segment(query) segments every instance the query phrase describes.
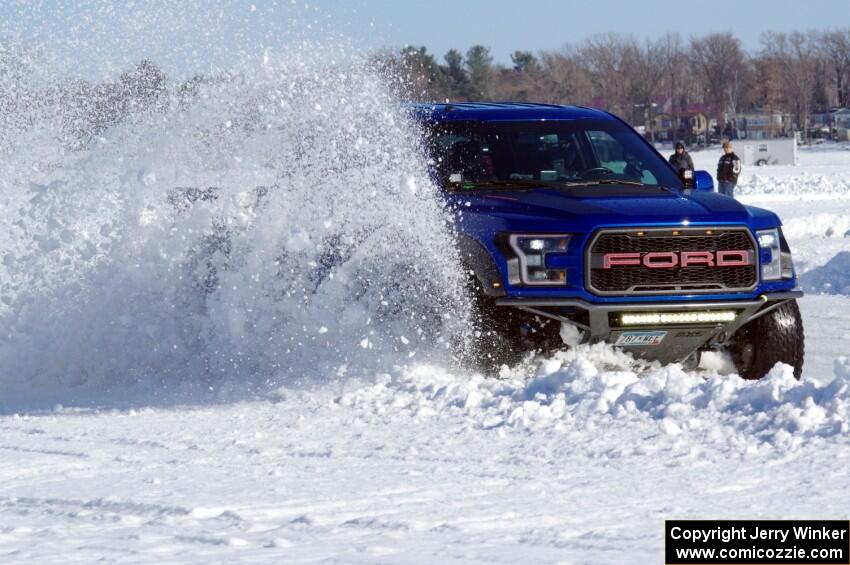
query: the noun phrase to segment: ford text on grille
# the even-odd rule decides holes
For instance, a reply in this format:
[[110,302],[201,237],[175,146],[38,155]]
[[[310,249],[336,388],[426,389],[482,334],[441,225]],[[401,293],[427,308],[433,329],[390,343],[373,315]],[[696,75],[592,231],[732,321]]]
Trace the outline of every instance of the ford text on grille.
[[719,251],[696,251],[640,253],[636,252],[603,254],[602,269],[609,269],[618,267],[639,266],[654,269],[663,269],[694,266],[717,267],[735,267],[748,266],[753,264],[752,252],[745,250],[723,250]]

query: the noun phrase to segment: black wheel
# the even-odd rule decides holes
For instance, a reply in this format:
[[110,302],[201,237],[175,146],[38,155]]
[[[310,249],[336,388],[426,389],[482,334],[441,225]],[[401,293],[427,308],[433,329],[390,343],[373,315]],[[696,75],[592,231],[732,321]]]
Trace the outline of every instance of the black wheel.
[[467,291],[473,304],[470,313],[470,330],[466,346],[465,358],[483,372],[490,374],[497,373],[502,365],[511,365],[520,361],[523,352],[514,318],[512,309],[497,306],[495,299],[486,295],[477,278],[471,275]]
[[796,300],[791,300],[740,328],[735,334],[730,342],[729,351],[741,377],[752,380],[759,379],[765,376],[778,361],[793,366],[796,379],[801,378],[804,355],[804,331],[801,317]]
[[486,295],[477,277],[471,276],[469,282],[469,293],[472,304],[470,315],[471,330],[464,346],[463,357],[484,373],[491,375],[497,375],[502,365],[512,366],[520,362],[525,354],[532,351],[547,351],[564,346],[559,337],[560,324],[552,320],[540,318],[513,308],[496,305],[496,299]]

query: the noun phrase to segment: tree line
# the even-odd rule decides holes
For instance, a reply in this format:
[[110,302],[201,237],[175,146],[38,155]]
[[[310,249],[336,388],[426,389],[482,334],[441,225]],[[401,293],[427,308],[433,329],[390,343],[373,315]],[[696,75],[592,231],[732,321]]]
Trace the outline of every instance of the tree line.
[[[510,65],[496,64],[488,47],[474,44],[464,53],[452,48],[439,59],[422,46],[375,53],[371,58],[378,68],[384,70],[405,98],[418,101],[455,101],[508,100],[592,106],[618,114],[636,126],[644,126],[649,137],[653,137],[654,116],[662,111],[677,119],[696,104],[722,127],[734,115],[756,109],[790,115],[794,128],[806,135],[810,129],[812,113],[835,107],[850,107],[850,27],[836,30],[763,34],[759,48],[749,53],[732,33],[715,33],[683,39],[678,33],[645,40],[622,34],[604,34],[552,51],[513,51]],[[190,100],[202,83],[233,80],[233,76],[196,76],[182,83],[172,84],[155,64],[146,60],[111,81],[96,83],[70,78],[43,90],[33,89],[31,61],[39,55],[13,43],[0,41],[0,148],[9,132],[27,128],[37,107],[61,107],[63,129],[73,145],[82,144],[131,113],[168,103],[169,91],[181,101]]]
[[614,112],[636,125],[644,125],[651,135],[653,105],[664,100],[669,115],[678,116],[696,103],[721,125],[737,113],[758,109],[787,114],[793,119],[795,129],[808,132],[812,111],[850,106],[850,27],[836,30],[782,33],[768,31],[761,36],[760,48],[749,53],[733,33],[715,33],[683,39],[679,34],[668,34],[656,39],[639,40],[629,35],[605,34],[549,52],[513,51],[510,65],[495,64],[489,48],[474,44],[464,54],[452,48],[440,60],[425,47],[406,47],[398,52],[382,52],[375,58],[401,76],[405,96],[415,101],[455,101],[508,100],[591,106]]

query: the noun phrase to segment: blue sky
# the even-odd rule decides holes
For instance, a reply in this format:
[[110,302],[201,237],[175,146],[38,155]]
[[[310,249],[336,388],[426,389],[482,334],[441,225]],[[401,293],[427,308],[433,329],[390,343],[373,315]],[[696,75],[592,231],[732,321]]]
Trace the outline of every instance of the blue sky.
[[476,42],[490,47],[498,62],[508,63],[511,50],[556,49],[569,42],[578,42],[597,33],[615,32],[649,38],[676,31],[685,38],[713,31],[733,31],[748,49],[758,49],[760,34],[766,30],[784,31],[827,28],[837,25],[850,25],[850,0],[785,1],[743,0],[728,2],[653,0],[628,1],[506,0],[227,0],[218,1],[188,0],[127,0],[112,2],[86,2],[79,0],[0,0],[0,37],[21,37],[44,46],[70,71],[85,75],[111,74],[144,57],[156,60],[170,73],[180,75],[235,65],[240,57],[259,57],[265,48],[282,49],[294,41],[345,37],[351,51],[376,49],[383,46],[424,45],[441,57],[451,46],[464,51]]
[[[785,31],[826,28],[837,25],[850,26],[850,3],[846,0],[815,0],[811,1],[759,0],[706,1],[700,0],[593,0],[589,1],[551,0],[490,1],[404,0],[374,0],[361,3],[359,20],[374,19],[387,41],[394,43],[426,44],[440,55],[451,46],[464,46],[480,43],[491,47],[499,60],[506,61],[513,49],[555,49],[568,42],[576,42],[596,34],[614,32],[652,38],[671,31],[686,37],[716,31],[731,31],[741,38],[747,48],[759,48],[761,33],[766,30]],[[328,6],[340,4],[328,1]]]

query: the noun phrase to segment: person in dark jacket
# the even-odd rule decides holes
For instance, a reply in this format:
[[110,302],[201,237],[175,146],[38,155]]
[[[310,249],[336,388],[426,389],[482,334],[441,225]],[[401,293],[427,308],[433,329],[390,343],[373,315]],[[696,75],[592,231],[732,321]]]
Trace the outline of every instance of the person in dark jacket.
[[669,162],[676,170],[680,178],[684,179],[683,171],[694,171],[694,165],[691,157],[685,149],[683,142],[677,142],[675,146],[675,151],[669,158]]
[[724,141],[723,148],[724,153],[719,160],[717,172],[718,188],[718,192],[734,198],[734,190],[736,186],[739,175],[742,169],[741,161],[734,152],[731,141]]

